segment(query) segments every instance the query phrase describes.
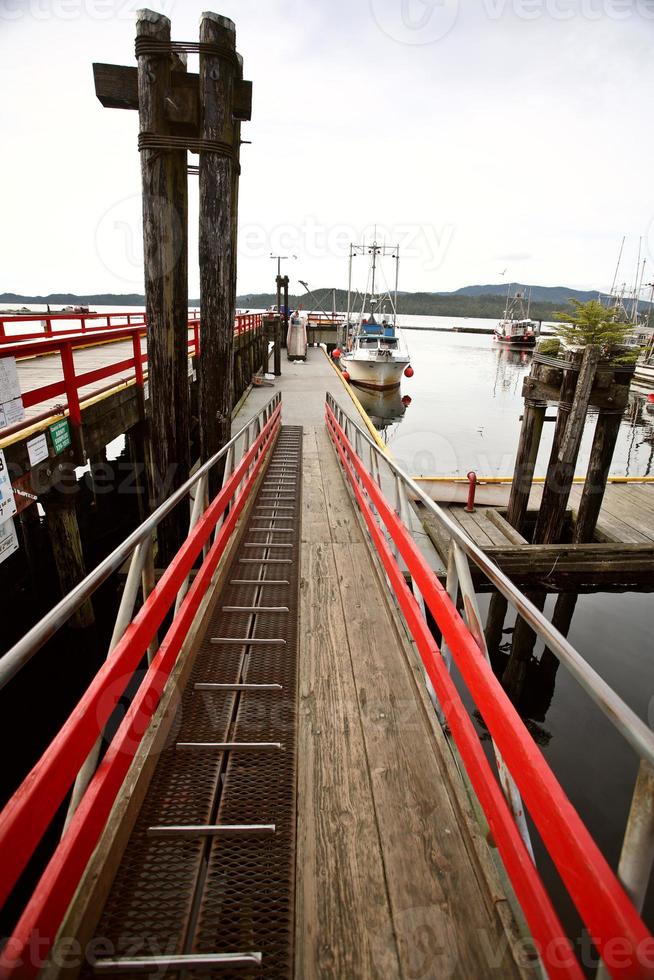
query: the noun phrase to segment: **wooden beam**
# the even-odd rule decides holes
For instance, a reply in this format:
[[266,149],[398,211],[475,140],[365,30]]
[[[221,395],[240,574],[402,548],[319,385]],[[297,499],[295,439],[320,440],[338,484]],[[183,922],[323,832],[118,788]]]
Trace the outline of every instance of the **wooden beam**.
[[[93,72],[96,96],[104,107],[129,110],[138,110],[138,71],[136,67],[122,66],[100,63],[93,63]],[[171,92],[185,99],[184,105],[185,113],[183,117],[176,115],[174,105],[169,110],[173,114],[169,117],[175,121],[190,123],[197,127],[199,123],[199,75],[195,73],[175,73],[171,79]],[[252,96],[252,82],[241,78],[235,80],[234,89],[233,118],[242,121],[247,121],[251,119]]]

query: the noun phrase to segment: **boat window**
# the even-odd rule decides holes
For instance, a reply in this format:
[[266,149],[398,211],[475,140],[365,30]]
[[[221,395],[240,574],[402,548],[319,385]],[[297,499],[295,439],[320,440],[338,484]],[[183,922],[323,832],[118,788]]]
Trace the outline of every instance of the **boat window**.
[[397,338],[385,338],[382,342],[381,347],[386,349],[391,348],[397,348],[398,344]]

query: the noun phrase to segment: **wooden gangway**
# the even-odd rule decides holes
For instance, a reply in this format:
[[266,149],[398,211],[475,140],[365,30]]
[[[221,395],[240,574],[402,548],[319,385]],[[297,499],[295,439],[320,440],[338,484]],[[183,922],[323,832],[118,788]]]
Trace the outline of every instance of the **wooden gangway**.
[[[313,350],[307,364],[285,372],[276,395],[254,389],[236,421],[234,437],[0,661],[0,684],[4,685],[109,575],[130,563],[109,657],[66,724],[0,816],[1,897],[10,891],[75,783],[66,829],[0,958],[0,977],[151,975],[282,977],[536,976],[581,977],[581,970],[532,858],[530,833],[538,833],[613,976],[651,976],[645,953],[652,936],[640,918],[638,888],[621,862],[627,893],[586,830],[486,662],[463,563],[464,615],[460,616],[412,535],[408,501],[417,488],[346,413],[353,405],[322,351]],[[482,567],[568,666],[648,767],[654,758],[653,735],[464,534],[451,528],[458,550]],[[138,607],[136,600],[153,560],[153,531],[192,492],[188,539]],[[494,746],[499,782],[448,670],[452,658],[478,707]],[[141,666],[132,701],[97,769],[96,744],[123,689]],[[636,826],[628,826],[628,858],[646,859]],[[209,472],[218,461],[226,467],[222,488],[209,495]],[[29,958],[33,935],[39,935],[45,963]],[[83,952],[73,966],[63,953],[74,939]],[[426,607],[443,639],[440,648],[427,622]]]

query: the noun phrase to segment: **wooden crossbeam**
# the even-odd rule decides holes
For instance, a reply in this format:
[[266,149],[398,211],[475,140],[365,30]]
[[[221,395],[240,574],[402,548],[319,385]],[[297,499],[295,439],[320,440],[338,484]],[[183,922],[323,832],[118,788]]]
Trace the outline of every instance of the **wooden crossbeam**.
[[[138,93],[137,68],[100,63],[93,63],[93,70],[96,96],[104,107],[131,110],[138,110]],[[173,74],[172,83],[172,95],[168,105],[168,117],[172,122],[181,123],[197,127],[199,123],[199,74],[182,72]],[[240,121],[247,121],[251,119],[252,96],[252,81],[235,78],[234,83],[234,101],[232,109],[233,118]]]

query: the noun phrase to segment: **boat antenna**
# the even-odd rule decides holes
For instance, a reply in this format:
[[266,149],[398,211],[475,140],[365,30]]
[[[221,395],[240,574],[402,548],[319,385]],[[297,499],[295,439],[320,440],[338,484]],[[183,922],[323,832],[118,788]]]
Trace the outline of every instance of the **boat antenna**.
[[614,294],[617,282],[618,275],[625,242],[627,236],[623,236],[622,242],[620,247],[618,259],[615,271],[611,288],[610,295],[611,303],[613,300]]
[[372,275],[371,292],[371,296],[374,297],[375,293],[375,282],[376,262],[376,258],[378,250],[377,244],[375,239],[371,247],[372,255]]

